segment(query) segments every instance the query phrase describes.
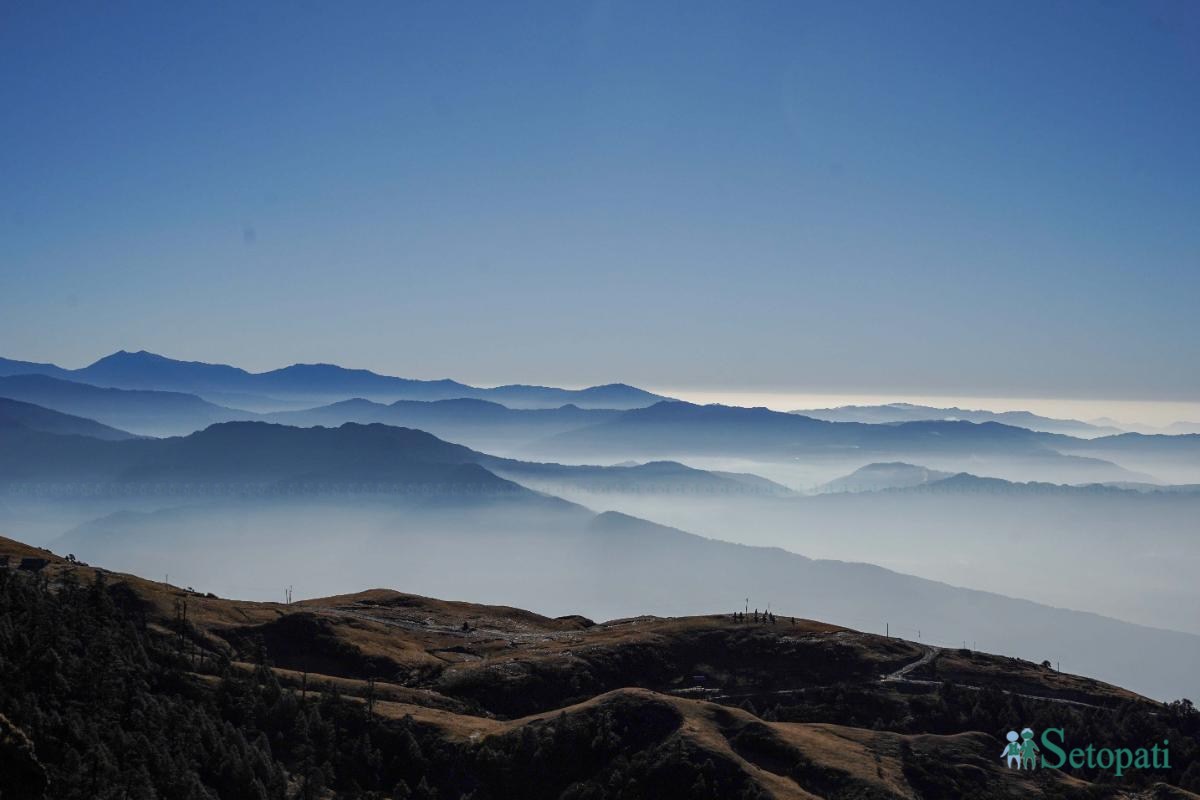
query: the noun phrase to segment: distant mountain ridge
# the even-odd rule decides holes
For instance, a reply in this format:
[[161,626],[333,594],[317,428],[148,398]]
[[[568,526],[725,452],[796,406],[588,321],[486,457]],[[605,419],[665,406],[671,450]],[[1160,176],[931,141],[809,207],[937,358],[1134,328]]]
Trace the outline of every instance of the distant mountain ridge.
[[545,447],[584,445],[631,457],[677,447],[693,452],[782,453],[814,449],[826,451],[835,448],[863,450],[923,444],[938,449],[989,446],[1022,449],[1046,447],[1059,441],[1081,441],[992,422],[979,424],[962,421],[923,421],[890,425],[830,422],[768,409],[662,401],[646,408],[630,410],[601,423],[555,436],[542,443]]
[[572,403],[581,407],[627,409],[645,406],[666,398],[622,383],[606,384],[577,390],[514,384],[485,389],[450,380],[419,380],[382,375],[368,370],[347,368],[331,364],[299,364],[255,374],[230,365],[183,361],[144,351],[130,352],[122,350],[104,357],[86,367],[70,370],[49,364],[0,359],[0,375],[40,374],[104,387],[184,392],[200,395],[239,395],[269,401],[272,396],[309,398],[319,400],[352,398],[430,400],[466,398],[492,400],[514,408],[535,408],[556,407]]
[[[1088,439],[1034,431],[997,422],[921,421],[884,424],[827,421],[761,408],[694,404],[677,401],[626,411],[605,422],[568,431],[537,441],[521,452],[523,457],[550,460],[589,458],[608,461],[707,458],[734,458],[776,462],[842,463],[852,470],[866,463],[892,461],[919,463],[948,472],[966,471],[981,458],[1006,461],[1010,476],[1075,483],[1118,481],[1155,482],[1159,476],[1149,471],[1160,451],[1170,451],[1186,464],[1195,461],[1195,452],[1186,442],[1160,443],[1141,440],[1124,441],[1118,450],[1108,444],[1119,436]],[[1143,471],[1133,471],[1125,460],[1147,453],[1136,466]],[[1108,456],[1120,452],[1120,460]],[[1187,437],[1161,437],[1180,440]]]
[[702,470],[692,468],[678,462],[662,461],[630,465],[599,466],[546,464],[488,457],[482,464],[497,474],[540,491],[556,494],[567,489],[596,493],[751,495],[775,496],[780,497],[794,494],[787,487],[753,474]]
[[864,492],[906,488],[928,484],[951,477],[950,473],[934,470],[921,466],[900,462],[877,462],[862,467],[850,474],[826,483],[817,490],[822,493],[853,492]]
[[[1151,490],[1140,491],[1113,483],[1098,483],[1078,485],[1060,484],[1034,481],[1020,482],[991,477],[979,476],[963,472],[923,484],[904,487],[892,487],[887,490],[912,493],[953,494],[1054,494],[1077,495],[1148,494]],[[1183,494],[1192,491],[1187,487],[1165,487],[1155,487],[1153,491],[1161,491],[1167,494]]]
[[113,441],[32,434],[18,438],[6,437],[0,453],[0,485],[33,481],[62,482],[84,481],[102,485],[145,485],[169,482],[224,491],[239,487],[305,485],[431,486],[440,484],[492,488],[504,491],[526,491],[480,467],[481,454],[441,440],[425,432],[384,426],[348,424],[340,428],[298,428],[255,422],[232,422],[215,425],[186,437]]
[[[43,482],[70,486],[80,481],[124,493],[159,490],[145,487],[168,483],[179,485],[179,492],[203,495],[254,492],[256,487],[300,493],[350,490],[377,493],[424,491],[436,487],[532,494],[547,487],[568,487],[589,491],[628,490],[654,493],[789,494],[784,487],[753,475],[709,472],[670,462],[621,467],[579,466],[524,462],[490,455],[444,440],[424,431],[375,423],[303,428],[254,421],[219,423],[187,436],[164,439],[136,439],[118,430],[106,438],[132,441],[107,441],[81,437],[71,440],[25,425],[3,426],[6,400],[0,400],[0,487]],[[19,405],[44,415],[90,423],[26,404]]]
[[585,409],[571,403],[557,408],[514,409],[492,401],[468,398],[430,401],[399,400],[389,404],[378,403],[362,398],[356,398],[310,409],[263,414],[263,420],[291,425],[309,426],[313,425],[338,426],[346,422],[370,423],[375,422],[425,430],[440,437],[489,452],[510,451],[537,439],[609,420],[623,412],[610,409]]
[[1015,481],[963,472],[953,474],[901,462],[869,464],[850,474],[826,483],[818,488],[818,494],[884,492],[943,494],[1061,494],[1074,495],[1137,494],[1200,494],[1200,484],[1163,485],[1133,482],[1109,482],[1081,484],[1064,484],[1039,481]]
[[940,420],[946,421],[995,422],[1042,432],[1087,437],[1124,433],[1125,429],[1109,424],[1090,423],[1077,420],[1049,418],[1026,411],[997,412],[986,410],[952,407],[942,408],[898,402],[880,405],[866,406],[849,405],[831,408],[797,410],[790,413],[833,422],[859,422],[872,424]]

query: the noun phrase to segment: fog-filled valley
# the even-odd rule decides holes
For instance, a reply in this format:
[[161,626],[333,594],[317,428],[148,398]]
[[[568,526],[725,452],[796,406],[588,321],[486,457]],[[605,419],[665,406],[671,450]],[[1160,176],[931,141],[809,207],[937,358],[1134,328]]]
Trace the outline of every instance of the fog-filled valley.
[[[1200,517],[1200,436],[1141,436],[1057,419],[1035,425],[1086,434],[1077,436],[997,422],[939,418],[876,422],[827,420],[773,411],[672,401],[628,387],[578,391],[525,386],[455,393],[455,383],[433,386],[330,367],[267,379],[139,354],[117,354],[108,368],[26,374],[7,360],[0,395],[0,528],[4,534],[80,559],[225,596],[261,600],[341,594],[374,586],[598,619],[733,611],[746,605],[946,646],[967,646],[1058,664],[1162,698],[1193,694],[1200,655],[1200,598],[1195,520]],[[254,390],[259,412],[210,403]],[[378,387],[432,398],[361,397]],[[334,401],[306,408],[280,408],[315,397]],[[588,399],[616,400],[614,407],[586,407]],[[1150,665],[1140,656],[1149,648],[1163,655]]]
[[[48,543],[53,551],[222,596],[279,600],[288,586],[300,597],[334,596],[365,587],[403,587],[412,593],[510,605],[553,616],[579,612],[596,619],[733,610],[744,598],[786,616],[833,620],[861,630],[885,632],[942,646],[963,646],[1053,662],[1154,696],[1169,697],[1193,692],[1193,665],[1200,656],[1200,636],[1166,631],[915,578],[866,564],[813,560],[779,550],[723,543],[610,512],[597,516],[562,501],[518,494],[510,497],[443,496],[402,500],[368,496],[350,499],[281,498],[187,503],[155,511],[117,512],[77,527]],[[1149,647],[1167,657],[1149,666],[1140,655]]]
[[1118,489],[1069,491],[1005,486],[971,486],[964,480],[957,486],[830,494],[789,498],[701,494],[682,500],[661,494],[563,491],[560,495],[597,510],[615,510],[710,537],[755,545],[779,547],[816,558],[865,561],[910,574],[1068,608],[1085,609],[1143,624],[1200,633],[1200,588],[1195,579],[1200,563],[1196,545],[1200,492],[1147,494]]

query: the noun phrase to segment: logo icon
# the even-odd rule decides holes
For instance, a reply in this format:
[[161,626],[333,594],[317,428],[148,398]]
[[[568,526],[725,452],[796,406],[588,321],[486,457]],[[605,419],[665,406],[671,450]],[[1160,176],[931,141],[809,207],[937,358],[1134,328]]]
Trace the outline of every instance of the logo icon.
[[1034,741],[1034,731],[1027,727],[1022,730],[1019,735],[1016,731],[1009,731],[1006,737],[1008,742],[1001,754],[1001,758],[1005,760],[1008,768],[1025,769],[1037,769],[1037,753],[1041,751],[1039,747]]

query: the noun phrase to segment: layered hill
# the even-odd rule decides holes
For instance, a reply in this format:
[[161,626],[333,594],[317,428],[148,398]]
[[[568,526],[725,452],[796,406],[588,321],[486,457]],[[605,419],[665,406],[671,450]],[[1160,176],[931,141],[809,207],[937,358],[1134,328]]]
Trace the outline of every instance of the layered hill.
[[996,422],[1037,431],[1083,437],[1090,437],[1123,433],[1124,429],[1113,425],[1084,422],[1079,420],[1051,418],[1025,411],[998,412],[976,409],[964,409],[956,407],[941,408],[907,403],[891,403],[871,406],[843,406],[832,408],[797,410],[791,413],[828,421],[882,424],[902,422],[939,420],[943,421]]
[[476,399],[459,399],[428,401],[400,400],[390,404],[376,403],[360,397],[316,408],[273,413],[263,417],[268,421],[301,426],[321,425],[335,427],[348,422],[377,423],[422,429],[446,439],[491,452],[512,452],[539,439],[613,419],[621,412],[611,409],[586,409],[570,404],[555,408],[510,408],[495,402]]
[[[15,401],[1,401],[0,421],[9,407],[15,420],[18,408],[25,422],[0,433],[6,446],[0,454],[0,484],[88,481],[108,487],[156,483],[187,483],[191,493],[207,489],[236,492],[253,488],[335,491],[352,487],[383,493],[452,485],[515,492],[519,488],[498,478],[495,472],[538,488],[569,487],[599,491],[758,493],[787,494],[788,489],[753,475],[705,472],[672,462],[610,467],[533,463],[496,457],[442,440],[424,431],[386,425],[347,423],[337,428],[303,428],[259,422],[220,423],[184,437],[143,440],[92,422]],[[94,438],[65,440],[50,433],[93,431]]]
[[1171,435],[1157,434],[1126,433],[1087,440],[1068,441],[1059,444],[1061,452],[1099,459],[1116,459],[1136,470],[1150,469],[1170,483],[1200,483],[1200,434],[1195,433]]
[[[1113,480],[1147,480],[1146,473],[1135,473],[1101,457],[1104,438],[1091,441],[1035,431],[994,422],[927,421],[886,424],[831,422],[760,408],[748,408],[665,401],[646,408],[627,411],[610,420],[545,438],[526,449],[528,456],[541,458],[584,457],[599,459],[730,458],[780,462],[801,460],[811,465],[828,464],[832,470],[874,462],[897,461],[921,463],[942,471],[957,472],[981,461],[1007,477],[1065,482],[1095,482]],[[1141,452],[1134,445],[1126,452]]]
[[[189,436],[162,440],[109,441],[28,431],[0,431],[0,488],[17,512],[78,513],[77,527],[58,542],[68,552],[150,574],[169,573],[258,596],[290,584],[308,585],[321,593],[344,591],[357,583],[393,584],[398,580],[426,594],[496,598],[544,612],[574,608],[607,618],[642,612],[684,614],[732,604],[749,594],[832,621],[883,628],[892,622],[924,629],[942,641],[976,640],[1025,658],[1056,658],[1158,697],[1176,697],[1195,688],[1190,666],[1200,662],[1200,638],[945,585],[863,564],[808,559],[792,552],[713,541],[622,514],[603,514],[523,487],[518,481],[616,488],[627,474],[666,493],[697,486],[694,496],[790,499],[759,490],[754,478],[706,473],[674,464],[597,468],[522,463],[488,456],[422,432],[376,424],[321,428],[298,428],[260,423],[226,423]],[[1137,655],[1148,647],[1170,656],[1149,667]]]

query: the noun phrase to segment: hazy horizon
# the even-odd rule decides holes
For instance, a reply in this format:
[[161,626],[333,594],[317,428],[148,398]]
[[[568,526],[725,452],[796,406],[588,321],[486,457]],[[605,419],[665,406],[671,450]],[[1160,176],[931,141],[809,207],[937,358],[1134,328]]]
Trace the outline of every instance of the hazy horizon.
[[[874,392],[764,388],[671,385],[668,381],[647,384],[635,384],[640,388],[662,395],[699,404],[718,404],[748,407],[763,407],[783,412],[855,405],[880,405],[894,403],[993,411],[1027,411],[1049,417],[1090,421],[1103,418],[1126,424],[1160,427],[1176,422],[1200,422],[1200,401],[1034,396],[1021,397],[963,393],[957,394],[916,393],[910,391]],[[589,383],[557,381],[550,377],[505,381],[501,383],[473,380],[470,376],[383,369],[359,366],[352,360],[329,362],[352,369],[368,369],[385,375],[426,380],[447,378],[484,389],[517,382],[575,390],[611,383],[634,383],[618,376]],[[165,353],[150,346],[123,348],[130,353],[142,350],[173,359],[234,366],[252,372],[270,371],[297,363],[317,363],[312,359],[300,359],[294,362],[248,366],[238,361],[203,356],[187,358]],[[51,363],[71,370],[87,366],[110,353],[74,361],[61,360],[49,355],[34,356],[18,353],[0,353],[0,357],[39,363]]]
[[1200,402],[1057,397],[1004,397],[977,395],[935,395],[900,392],[888,393],[753,391],[742,391],[647,387],[641,387],[658,393],[701,404],[714,403],[752,407],[760,406],[780,411],[790,411],[854,405],[880,405],[892,403],[907,403],[941,408],[956,407],[969,410],[1008,411],[1029,411],[1043,416],[1088,421],[1103,418],[1129,424],[1139,423],[1154,426],[1168,425],[1174,422],[1194,422],[1200,419]]

